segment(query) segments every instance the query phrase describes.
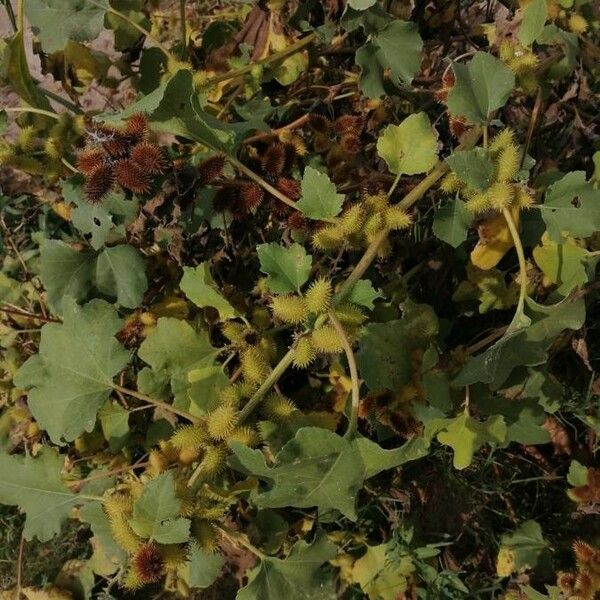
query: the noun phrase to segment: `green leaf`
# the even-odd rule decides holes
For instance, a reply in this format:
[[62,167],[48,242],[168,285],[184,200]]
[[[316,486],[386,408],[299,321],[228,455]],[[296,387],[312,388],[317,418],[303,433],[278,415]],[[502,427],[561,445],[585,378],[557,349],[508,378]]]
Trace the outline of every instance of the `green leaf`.
[[385,389],[395,390],[404,385],[409,381],[411,374],[411,352],[417,348],[424,349],[428,346],[432,337],[437,331],[437,320],[430,308],[423,305],[418,305],[420,312],[419,318],[412,321],[405,315],[404,319],[390,321],[383,323],[370,323],[365,326],[359,341],[359,349],[356,355],[356,359],[359,371],[368,388],[373,391]]
[[429,171],[437,163],[437,139],[428,117],[424,112],[409,115],[400,125],[390,125],[386,127],[377,142],[377,151],[379,156],[384,159],[390,171],[395,174],[413,175]]
[[179,516],[181,501],[176,495],[174,475],[172,471],[168,471],[147,482],[139,499],[134,503],[132,516],[130,520],[130,525],[137,535],[146,539],[151,539],[163,544],[179,543],[186,542],[189,538],[190,521]]
[[202,308],[209,306],[215,308],[219,313],[221,320],[231,319],[239,314],[221,294],[211,275],[208,262],[202,262],[196,268],[187,267],[183,267],[184,273],[180,283],[180,287],[183,292],[193,303]]
[[396,85],[409,84],[420,67],[423,43],[418,31],[416,23],[396,19],[390,22],[384,27],[356,52],[355,61],[362,71],[359,77],[359,89],[370,98],[377,98],[386,94],[384,86],[385,77],[384,72],[389,69],[392,83]]
[[62,483],[61,476],[64,460],[54,449],[43,447],[36,458],[29,456],[11,456],[0,452],[0,504],[19,506],[26,516],[23,534],[28,541],[36,537],[42,542],[47,541],[60,532],[61,527],[74,505],[86,502],[73,493]]
[[380,291],[374,289],[372,282],[369,280],[359,280],[354,286],[351,291],[348,298],[349,301],[360,306],[363,306],[371,310],[374,308],[374,301],[378,298],[382,298],[383,296]]
[[59,240],[44,240],[40,246],[40,278],[46,291],[49,307],[56,314],[62,314],[63,297],[71,297],[78,302],[84,301],[91,290],[95,264],[95,253],[86,250],[78,251]]
[[248,573],[248,584],[237,593],[236,600],[327,600],[334,597],[335,593],[332,579],[319,570],[322,565],[336,556],[338,548],[328,540],[325,534],[319,534],[311,545],[302,540],[296,542],[287,557],[283,559],[268,556],[260,559],[260,564]]
[[175,397],[174,405],[181,409],[191,411],[195,414],[204,414],[213,398],[201,396],[202,391],[215,394],[214,387],[220,380],[213,371],[206,387],[196,381],[198,370],[215,367],[223,369],[214,363],[218,352],[211,345],[206,331],[196,332],[188,322],[173,318],[163,317],[158,320],[157,325],[140,346],[138,356],[152,368],[142,369],[138,375],[138,388],[145,393],[159,397],[165,392],[164,388],[169,384]]
[[377,0],[348,0],[348,6],[356,10],[365,10],[369,8],[375,4]]
[[109,521],[101,503],[99,502],[89,502],[82,507],[79,513],[82,520],[90,525],[93,534],[96,539],[91,544],[99,542],[104,553],[117,564],[125,561],[127,556],[125,552],[114,540]]
[[273,242],[266,244],[257,245],[257,253],[260,263],[260,270],[268,276],[267,285],[272,292],[277,294],[299,291],[302,286],[308,279],[312,264],[312,258],[300,244],[294,243],[288,247]]
[[267,466],[263,453],[236,442],[230,444],[237,459],[232,461],[232,466],[236,469],[253,475],[266,482],[266,488],[253,493],[251,499],[258,508],[275,508],[289,506],[306,508],[316,506],[322,513],[335,508],[352,520],[356,519],[355,502],[356,496],[365,479],[378,473],[423,456],[427,453],[427,444],[420,440],[411,441],[399,448],[392,450],[385,450],[369,440],[361,438],[350,441],[330,431],[315,427],[304,427],[297,431],[294,438],[287,442],[277,454],[274,467]]
[[587,237],[600,229],[600,190],[595,189],[593,185],[585,180],[585,171],[577,171],[568,173],[558,181],[551,185],[546,192],[544,204],[538,207],[541,211],[542,217],[547,227],[548,234],[552,240],[559,242],[563,231],[575,237]]
[[408,579],[415,569],[410,555],[403,555],[398,562],[396,555],[392,558],[391,553],[393,541],[386,543],[367,547],[367,552],[353,564],[351,571],[352,581],[357,582],[370,600],[396,600],[403,597],[409,583]]
[[25,2],[25,9],[27,17],[31,24],[34,33],[41,43],[43,49],[47,54],[62,50],[69,40],[80,42],[88,41],[97,37],[103,28],[104,22],[105,9],[84,0],[35,0],[35,2]]
[[531,321],[531,325],[522,327],[505,334],[502,338],[480,355],[470,358],[455,380],[454,384],[463,386],[478,382],[488,383],[492,389],[497,389],[504,383],[514,368],[521,366],[533,366],[542,364],[546,361],[548,349],[556,336],[565,329],[578,329],[583,325],[585,318],[585,304],[582,298],[575,299],[568,298],[554,305],[546,306],[538,304],[531,299],[527,299],[528,315],[524,318]]
[[[568,295],[574,288],[583,286],[588,280],[587,264],[591,254],[586,249],[579,246],[571,239],[567,239],[564,244],[558,244],[551,240],[542,240],[542,244],[534,248],[533,255],[535,262],[549,281],[557,285],[557,292],[563,296]],[[592,257],[593,268],[599,257]]]
[[515,84],[514,74],[500,60],[485,52],[477,52],[471,60],[465,65],[455,62],[453,64],[453,69],[456,81],[448,96],[447,106],[452,115],[465,117],[467,122],[476,124],[487,122],[493,112],[505,104]]
[[333,182],[329,179],[328,175],[308,166],[305,170],[301,183],[302,197],[297,201],[296,206],[304,215],[312,219],[325,219],[334,217],[338,215],[341,209],[344,199],[344,195],[336,193],[336,188]]
[[[23,32],[19,31],[7,40],[4,48],[4,52],[1,77],[10,84],[10,88],[14,92],[30,106],[49,111],[53,111],[47,97],[41,91],[39,85],[35,82],[30,73],[24,48]],[[51,120],[47,117],[43,117],[47,121]]]
[[470,150],[455,152],[444,160],[461,181],[470,187],[478,190],[482,190],[488,187],[492,181],[495,169],[494,165],[483,148],[478,147]]
[[55,443],[60,443],[63,438],[70,442],[85,431],[90,431],[94,428],[97,412],[109,396],[113,388],[113,379],[128,362],[129,354],[118,342],[114,336],[122,324],[114,308],[104,301],[94,300],[82,307],[78,306],[73,299],[64,298],[63,303],[63,323],[48,323],[42,328],[39,353],[29,358],[19,370],[15,378],[15,385],[23,389],[29,389],[28,404],[34,417]]
[[[133,48],[141,36],[143,34],[129,22],[114,13],[107,11],[105,21],[107,29],[113,30],[114,34],[114,46],[117,51],[124,51]],[[110,5],[121,13],[125,15],[127,19],[149,31],[152,25],[146,14],[138,10],[142,4],[137,0],[111,0]]]
[[464,202],[459,199],[448,200],[446,204],[436,211],[434,218],[432,229],[437,238],[456,248],[462,244],[467,239],[468,231],[472,224],[473,218],[472,214],[466,209]]
[[443,430],[436,435],[439,442],[452,448],[454,452],[453,466],[457,469],[464,469],[471,464],[474,453],[487,443],[502,442],[506,439],[507,428],[502,416],[495,415],[482,422],[477,421],[464,412],[456,418],[447,420]]
[[104,437],[109,443],[110,452],[117,453],[125,444],[129,435],[129,411],[122,407],[119,403],[114,400],[109,400],[104,405],[99,412],[98,416]]
[[521,24],[518,35],[519,41],[526,46],[530,46],[538,37],[542,33],[547,17],[547,4],[546,0],[532,0],[532,2],[525,7]]
[[514,570],[517,571],[524,569],[529,569],[535,567],[542,552],[548,549],[549,545],[543,536],[541,526],[535,521],[529,520],[524,522],[511,534],[505,534],[501,537],[500,544],[500,548],[508,550],[511,554],[514,564]]
[[188,551],[188,559],[184,567],[184,577],[188,585],[192,588],[199,588],[203,589],[212,585],[219,576],[223,566],[226,562],[224,557],[220,554],[205,551],[199,546],[197,542],[193,541],[190,545]]
[[573,460],[569,466],[569,470],[567,476],[567,482],[572,486],[583,486],[588,485],[588,469],[577,460]]
[[127,308],[134,308],[141,304],[148,285],[145,273],[145,265],[142,255],[138,249],[128,245],[119,245],[111,247],[104,248],[97,258],[95,283],[99,291],[105,294],[116,298],[118,304]]

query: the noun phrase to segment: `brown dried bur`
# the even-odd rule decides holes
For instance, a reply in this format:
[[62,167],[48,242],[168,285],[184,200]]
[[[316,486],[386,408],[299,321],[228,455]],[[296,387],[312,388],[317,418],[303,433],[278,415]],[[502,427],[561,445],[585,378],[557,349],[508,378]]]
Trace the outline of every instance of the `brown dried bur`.
[[132,149],[130,157],[132,161],[133,161],[149,174],[156,175],[164,173],[166,166],[166,160],[160,147],[155,144],[147,142],[140,142]]
[[111,166],[104,164],[96,168],[87,178],[84,187],[84,192],[87,200],[91,203],[98,203],[112,190],[114,183],[114,176]]
[[141,166],[129,159],[121,159],[115,164],[114,171],[117,182],[124,188],[129,190],[135,194],[145,194],[149,192],[151,185],[151,181],[150,174],[143,170]]

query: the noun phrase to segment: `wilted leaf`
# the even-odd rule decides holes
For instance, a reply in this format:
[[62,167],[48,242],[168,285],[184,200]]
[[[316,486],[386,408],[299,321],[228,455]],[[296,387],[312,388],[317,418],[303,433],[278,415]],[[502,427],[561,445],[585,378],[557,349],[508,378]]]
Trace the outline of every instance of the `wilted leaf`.
[[507,576],[524,569],[529,569],[535,567],[542,552],[548,548],[548,542],[543,538],[541,526],[535,521],[529,520],[524,522],[511,534],[507,534],[503,535],[500,541],[500,548],[498,557],[497,570],[499,576]]

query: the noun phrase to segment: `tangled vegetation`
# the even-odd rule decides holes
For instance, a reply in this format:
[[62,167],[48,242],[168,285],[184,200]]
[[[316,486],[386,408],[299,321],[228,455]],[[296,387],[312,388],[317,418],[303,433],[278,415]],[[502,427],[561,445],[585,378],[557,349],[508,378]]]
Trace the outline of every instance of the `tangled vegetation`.
[[0,152],[0,374],[1,599],[215,597],[242,600],[405,599],[592,600],[600,595],[599,336],[597,265],[600,254],[600,6],[592,0],[260,0],[254,4],[235,0],[2,0],[3,19],[11,31],[1,42],[3,93]]

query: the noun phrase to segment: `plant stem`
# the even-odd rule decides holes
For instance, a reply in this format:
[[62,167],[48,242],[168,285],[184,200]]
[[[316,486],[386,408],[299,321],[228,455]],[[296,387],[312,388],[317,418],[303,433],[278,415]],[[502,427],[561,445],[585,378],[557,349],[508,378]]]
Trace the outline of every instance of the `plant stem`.
[[179,5],[181,25],[181,36],[182,48],[183,56],[185,57],[187,53],[187,31],[185,10],[186,0],[180,0]]
[[128,389],[113,383],[112,387],[116,391],[163,409],[186,419],[193,423],[199,423],[200,419],[197,417],[186,411],[178,409],[167,403],[136,391]]
[[351,408],[348,427],[344,436],[351,439],[355,434],[357,429],[359,404],[360,399],[358,370],[352,348],[347,336],[341,324],[333,312],[329,311],[328,315],[330,321],[336,330],[341,339],[348,363],[350,372],[352,390],[351,397]]
[[525,256],[523,247],[517,227],[509,210],[505,208],[503,208],[502,212],[508,227],[517,253],[519,265],[519,275],[520,283],[519,296],[515,316],[521,314],[522,314],[527,293],[527,270]]
[[17,30],[23,34],[24,32],[24,0],[18,0],[17,7]]
[[291,347],[288,351],[274,368],[269,375],[239,413],[239,421],[242,422],[248,417],[260,402],[273,385],[276,383],[293,361],[295,356],[295,349]]
[[402,173],[398,173],[400,174],[397,174],[392,184],[387,193],[387,197],[390,198],[397,186],[401,178]]
[[[360,260],[340,287],[333,300],[334,305],[343,299],[352,289],[356,283],[364,274],[376,256],[380,245],[388,236],[390,230],[382,229],[368,247]],[[240,412],[240,422],[246,419],[270,389],[274,385],[293,362],[295,351],[292,347],[274,368],[267,378]],[[407,209],[417,202],[449,169],[445,161],[439,161],[430,173],[406,195],[399,204],[403,209]],[[467,149],[475,145],[481,134],[480,128],[475,128],[466,133],[457,149]],[[320,317],[315,324],[323,323]]]
[[59,114],[49,111],[32,107],[8,107],[0,109],[6,112],[25,113],[33,113],[42,115],[58,120],[59,118]]
[[229,531],[220,526],[217,526],[218,531],[229,541],[235,545],[240,545],[247,549],[257,557],[262,560],[268,557],[261,551],[248,541],[243,536]]
[[122,19],[156,45],[165,55],[168,59],[178,63],[178,60],[163,44],[152,36],[147,30],[131,19],[128,16],[108,5],[104,5],[94,0],[85,0],[88,2],[109,12]]
[[294,54],[310,44],[316,39],[316,34],[312,33],[292,44],[283,50],[275,53],[261,60],[244,66],[244,67],[218,75],[209,79],[199,86],[200,88],[211,87],[218,83],[239,77],[251,72],[257,65],[265,65],[280,61]]

